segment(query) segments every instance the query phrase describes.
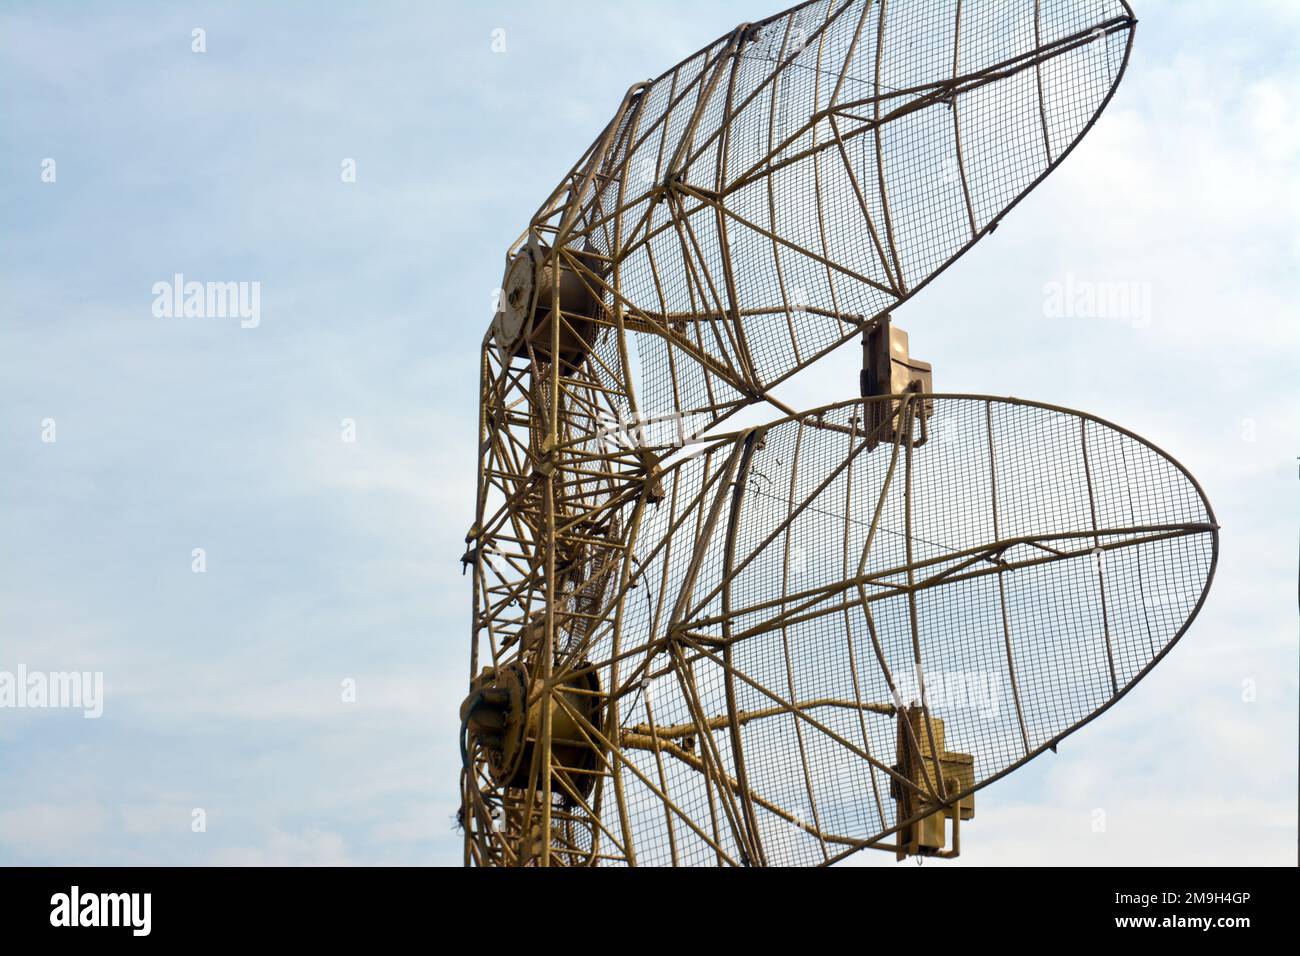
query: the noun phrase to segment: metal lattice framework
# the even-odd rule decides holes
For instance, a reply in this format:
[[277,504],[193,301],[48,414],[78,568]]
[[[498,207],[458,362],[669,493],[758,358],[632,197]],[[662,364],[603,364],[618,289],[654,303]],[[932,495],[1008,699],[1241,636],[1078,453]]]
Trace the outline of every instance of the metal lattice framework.
[[[510,248],[500,309],[482,347],[478,505],[465,559],[475,578],[471,692],[462,709],[463,820],[467,864],[823,864],[866,846],[914,853],[923,823],[945,812],[956,826],[973,813],[973,793],[1106,709],[1167,651],[1197,613],[1213,573],[1218,531],[1206,499],[1184,469],[1140,438],[1086,415],[1013,400],[904,392],[797,414],[774,397],[773,387],[889,314],[981,238],[1077,144],[1110,98],[1127,62],[1136,20],[1123,0],[820,0],[735,30],[652,82],[632,87],[611,122]],[[781,420],[725,435],[718,423],[756,403],[771,403]]]

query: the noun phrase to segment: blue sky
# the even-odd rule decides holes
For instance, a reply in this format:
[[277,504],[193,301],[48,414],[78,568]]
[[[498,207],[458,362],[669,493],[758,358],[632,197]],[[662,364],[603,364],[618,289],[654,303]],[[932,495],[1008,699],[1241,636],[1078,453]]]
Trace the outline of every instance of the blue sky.
[[[635,81],[653,76],[734,26],[776,11],[746,2],[7,4],[0,12],[0,461],[0,669],[103,671],[104,715],[0,709],[0,863],[457,863],[455,714],[468,678],[469,585],[458,564],[472,510],[478,351],[508,246]],[[980,794],[979,816],[963,834],[963,863],[1293,863],[1296,843],[1296,458],[1300,251],[1300,7],[1289,1],[1144,0],[1132,66],[1111,108],[1078,150],[998,231],[899,313],[915,355],[934,363],[937,389],[1009,395],[1084,409],[1138,432],[1178,458],[1201,480],[1224,528],[1218,577],[1202,616],[1172,654],[1126,700],[1063,746]],[[173,277],[261,283],[260,321],[155,318],[151,287]],[[1142,322],[1048,315],[1045,290],[1068,279],[1141,284],[1152,302]],[[808,408],[854,395],[858,354],[848,348],[782,391],[788,404]],[[193,29],[206,30],[206,53],[191,52]],[[206,810],[207,832],[192,832],[193,809]],[[190,570],[197,547],[206,549],[206,573]],[[57,442],[41,441],[44,420],[56,422]],[[356,442],[341,440],[343,419],[355,421]],[[44,159],[55,159],[56,181],[42,182]]]

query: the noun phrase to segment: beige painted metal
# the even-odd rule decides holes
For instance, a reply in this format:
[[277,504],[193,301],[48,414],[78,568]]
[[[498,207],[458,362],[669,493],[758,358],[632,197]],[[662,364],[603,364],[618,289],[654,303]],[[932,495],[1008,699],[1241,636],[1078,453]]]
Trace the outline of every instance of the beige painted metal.
[[[914,0],[840,0],[803,5],[734,31],[654,81],[630,88],[609,125],[554,191],[507,255],[500,302],[481,350],[477,506],[463,561],[474,579],[470,692],[461,708],[463,861],[468,865],[829,864],[865,847],[906,855],[956,856],[961,823],[974,817],[974,791],[1050,746],[1117,700],[1169,649],[1201,604],[1134,658],[1137,599],[1104,561],[1154,560],[1172,547],[1212,575],[1218,528],[1191,476],[1141,439],[1089,416],[1014,400],[934,394],[929,364],[915,360],[889,314],[960,256],[1067,155],[1107,103],[1128,59],[1136,19],[1125,2],[1035,4],[1022,47],[971,54],[973,34],[996,30],[951,1],[938,75],[905,86],[892,51],[915,18],[944,5]],[[1070,571],[1094,561],[1086,595],[1104,615],[1108,687],[1058,727],[1023,688],[1042,668],[1022,633],[1018,582]],[[926,692],[947,595],[987,589],[998,610],[994,665],[1016,716],[1011,743],[980,741],[969,720],[937,716]],[[1026,495],[1000,444],[1023,440],[1011,426],[1058,430],[1059,421],[1073,426],[1067,454],[1085,472],[1089,520],[1026,528]],[[859,334],[865,339],[862,399],[799,414],[776,397],[777,385]],[[949,528],[957,542],[936,551],[930,539],[949,422],[991,494]],[[1114,514],[1115,462],[1121,453],[1163,477],[1173,514]],[[997,140],[991,96],[1032,91],[1025,138]],[[929,198],[916,186],[933,181],[947,191],[952,215],[924,237]],[[722,423],[740,409],[767,404],[777,416],[770,424],[727,433]],[[808,571],[793,529],[820,528],[816,569]],[[829,639],[842,641],[832,681],[813,666]],[[900,661],[915,671],[916,696],[901,692]],[[1097,90],[1080,91],[1100,63],[1109,71]],[[990,178],[1015,161],[1013,189]],[[1087,106],[1066,111],[1062,90]],[[839,777],[856,773],[847,798]]]

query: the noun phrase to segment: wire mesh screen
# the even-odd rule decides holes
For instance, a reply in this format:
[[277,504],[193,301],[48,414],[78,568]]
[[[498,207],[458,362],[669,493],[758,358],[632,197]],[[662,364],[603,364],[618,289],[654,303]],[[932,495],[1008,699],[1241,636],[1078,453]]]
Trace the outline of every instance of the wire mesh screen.
[[1216,527],[1202,492],[1180,466],[1139,438],[1077,413],[1013,401],[939,396],[927,422],[918,414],[887,443],[864,432],[864,402],[855,402],[773,426],[759,437],[712,449],[673,470],[668,497],[644,518],[635,546],[638,573],[620,637],[621,649],[644,648],[607,675],[624,699],[622,725],[629,767],[621,771],[638,862],[684,865],[743,860],[749,852],[736,834],[751,826],[765,864],[827,863],[902,824],[887,769],[898,764],[896,707],[921,704],[946,727],[944,748],[973,755],[975,783],[981,785],[1051,744],[1116,699],[1179,637],[1202,601],[1217,550]]
[[639,407],[650,414],[697,411],[715,420],[854,334],[863,322],[897,306],[980,238],[1074,146],[1106,104],[1125,67],[1135,21],[1123,0],[819,0],[725,36],[658,78],[631,99],[575,176],[560,206],[544,206],[535,223],[575,216],[560,244],[603,264],[587,278],[609,314],[623,317],[637,367],[624,376],[637,382]]

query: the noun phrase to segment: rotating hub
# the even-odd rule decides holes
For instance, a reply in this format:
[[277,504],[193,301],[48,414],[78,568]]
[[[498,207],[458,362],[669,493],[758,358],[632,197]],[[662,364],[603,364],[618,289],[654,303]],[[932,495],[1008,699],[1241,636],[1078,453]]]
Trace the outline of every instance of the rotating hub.
[[[482,758],[492,783],[501,788],[527,789],[546,730],[543,719],[543,692],[541,679],[530,679],[527,668],[517,661],[497,669],[486,667],[471,684],[471,691],[460,707],[467,762],[477,752]],[[575,804],[574,793],[585,799],[592,791],[596,771],[603,762],[603,748],[595,744],[587,725],[600,729],[603,711],[599,681],[593,669],[556,685],[547,700],[550,711],[549,737],[552,774],[563,779],[554,789],[569,806]]]

